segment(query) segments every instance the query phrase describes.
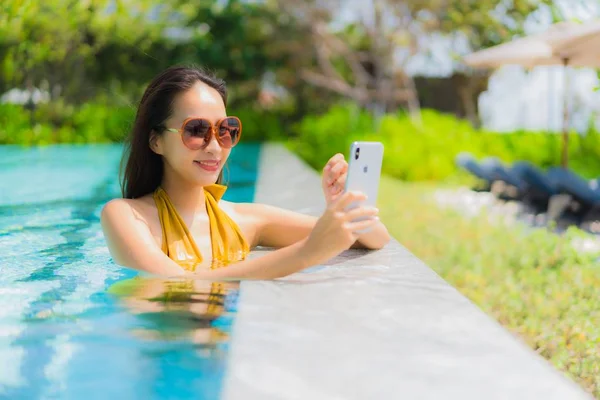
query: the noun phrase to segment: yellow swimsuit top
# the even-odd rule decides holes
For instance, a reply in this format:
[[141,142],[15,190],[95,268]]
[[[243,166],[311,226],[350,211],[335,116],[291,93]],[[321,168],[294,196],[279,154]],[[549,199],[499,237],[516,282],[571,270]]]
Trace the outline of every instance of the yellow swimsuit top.
[[[194,308],[193,313],[198,317],[208,318],[212,320],[221,316],[225,309],[225,300],[228,290],[224,283],[218,282],[210,282],[210,288],[198,292],[192,279],[183,279],[160,280],[163,290],[158,296],[149,297],[147,290],[155,294],[156,281],[140,276],[117,282],[109,288],[109,292],[122,298],[138,301],[138,307],[147,306],[151,311],[153,303],[160,302],[166,311],[191,310],[198,300],[192,301],[194,295],[209,295],[206,301],[206,309],[202,311]],[[215,184],[205,187],[206,207],[209,219],[212,253],[211,269],[218,268],[233,262],[245,259],[249,251],[249,246],[238,225],[217,205],[226,190],[226,186]],[[157,207],[162,231],[162,251],[186,270],[193,271],[203,261],[203,257],[185,223],[176,210],[166,192],[160,187],[152,194]],[[214,345],[227,338],[227,334],[221,331],[220,327],[211,325],[206,344]],[[164,325],[147,329],[156,334],[164,334]],[[189,335],[192,331],[183,329],[181,335]],[[136,311],[148,314],[152,312],[141,308]]]
[[[213,184],[204,187],[207,211],[209,219],[212,255],[211,269],[221,267],[233,262],[245,259],[249,251],[249,246],[238,225],[219,207],[218,203],[228,187],[218,184]],[[158,187],[152,195],[157,207],[162,230],[162,250],[166,255],[188,271],[194,271],[197,265],[203,261],[203,257],[185,223],[178,213],[164,189]]]

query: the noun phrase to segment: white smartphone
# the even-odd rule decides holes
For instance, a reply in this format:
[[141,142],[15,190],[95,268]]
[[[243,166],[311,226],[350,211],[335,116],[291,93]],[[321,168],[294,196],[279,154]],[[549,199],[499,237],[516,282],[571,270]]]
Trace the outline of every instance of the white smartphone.
[[368,197],[364,202],[354,202],[347,208],[350,209],[362,205],[366,205],[376,207],[380,179],[383,157],[384,147],[382,143],[378,142],[365,142],[357,141],[352,143],[348,160],[349,165],[347,175],[345,187],[345,192],[350,191],[359,191],[363,193]]

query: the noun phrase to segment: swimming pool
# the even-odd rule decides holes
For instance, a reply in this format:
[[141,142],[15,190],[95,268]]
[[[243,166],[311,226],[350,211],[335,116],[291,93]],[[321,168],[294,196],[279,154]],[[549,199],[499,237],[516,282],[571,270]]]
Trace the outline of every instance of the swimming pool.
[[[226,367],[229,335],[236,310],[238,289],[236,284],[223,285],[196,282],[141,279],[133,272],[117,267],[110,259],[99,223],[101,206],[113,197],[120,197],[117,175],[122,148],[118,145],[63,145],[28,149],[15,146],[0,146],[0,398],[111,398],[215,398],[219,396]],[[223,198],[233,201],[253,201],[260,149],[259,145],[245,144],[234,148],[229,164],[229,189]]]

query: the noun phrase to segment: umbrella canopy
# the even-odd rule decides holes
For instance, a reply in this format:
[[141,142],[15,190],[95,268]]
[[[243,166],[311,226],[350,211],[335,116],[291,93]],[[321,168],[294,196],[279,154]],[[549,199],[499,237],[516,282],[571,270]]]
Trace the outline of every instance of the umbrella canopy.
[[[520,65],[526,67],[532,67],[544,65],[557,65],[600,68],[600,19],[582,24],[571,22],[563,22],[553,25],[545,32],[522,38],[470,54],[464,58],[464,62],[472,67],[485,68],[494,68],[506,65]],[[568,130],[569,126],[568,103],[565,95],[563,126],[563,141],[562,164],[566,168],[568,161]],[[568,82],[565,68],[565,93],[567,90]]]
[[600,68],[600,20],[581,24],[570,22],[563,22],[553,25],[545,32],[522,38],[467,55],[464,59],[465,63],[473,67],[493,68],[511,64],[529,67],[544,65],[562,65],[567,64],[571,66],[588,67],[595,67]]

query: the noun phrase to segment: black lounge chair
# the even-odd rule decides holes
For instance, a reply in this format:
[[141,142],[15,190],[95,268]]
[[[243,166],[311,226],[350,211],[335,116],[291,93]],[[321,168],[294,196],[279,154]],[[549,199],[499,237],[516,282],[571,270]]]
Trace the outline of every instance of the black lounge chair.
[[548,174],[556,183],[561,192],[571,195],[584,209],[588,209],[596,205],[600,205],[600,189],[598,189],[598,181],[595,180],[591,181],[586,180],[570,170],[558,167],[549,169]]
[[483,165],[492,170],[495,178],[495,180],[499,180],[511,185],[520,190],[526,190],[526,184],[520,177],[517,173],[510,168],[506,167],[498,158],[494,157],[488,157],[481,161]]
[[540,169],[529,162],[524,161],[520,161],[513,164],[511,171],[518,176],[523,181],[526,186],[525,193],[523,197],[523,202],[530,206],[537,212],[543,212],[547,210],[551,198],[561,193],[556,182],[556,178]]
[[560,192],[568,197],[568,201],[566,203],[557,219],[567,220],[572,224],[576,224],[587,230],[592,222],[597,221],[600,213],[600,189],[598,185],[599,181],[595,180],[588,181],[577,174],[570,170],[559,167],[549,169],[548,174],[556,184]]
[[[496,157],[488,157],[479,162],[469,153],[464,152],[459,154],[456,159],[455,163],[481,180],[484,184],[483,189],[478,190],[491,191],[494,186],[494,193],[500,198],[506,200],[521,200],[527,195],[528,187],[527,182],[522,179],[519,172],[507,167]],[[497,184],[502,183],[502,185]]]
[[[497,158],[495,157],[488,157],[482,160],[481,165],[492,173],[494,183],[496,187],[493,190],[500,199],[507,200],[522,200],[527,192],[528,186],[515,171],[508,167]],[[498,183],[502,183],[502,185],[497,185]]]
[[478,162],[472,154],[464,152],[457,155],[455,160],[457,165],[470,173],[476,177],[482,182],[482,186],[473,189],[479,191],[489,191],[493,183],[496,179],[496,175],[493,169],[488,165],[483,165]]

